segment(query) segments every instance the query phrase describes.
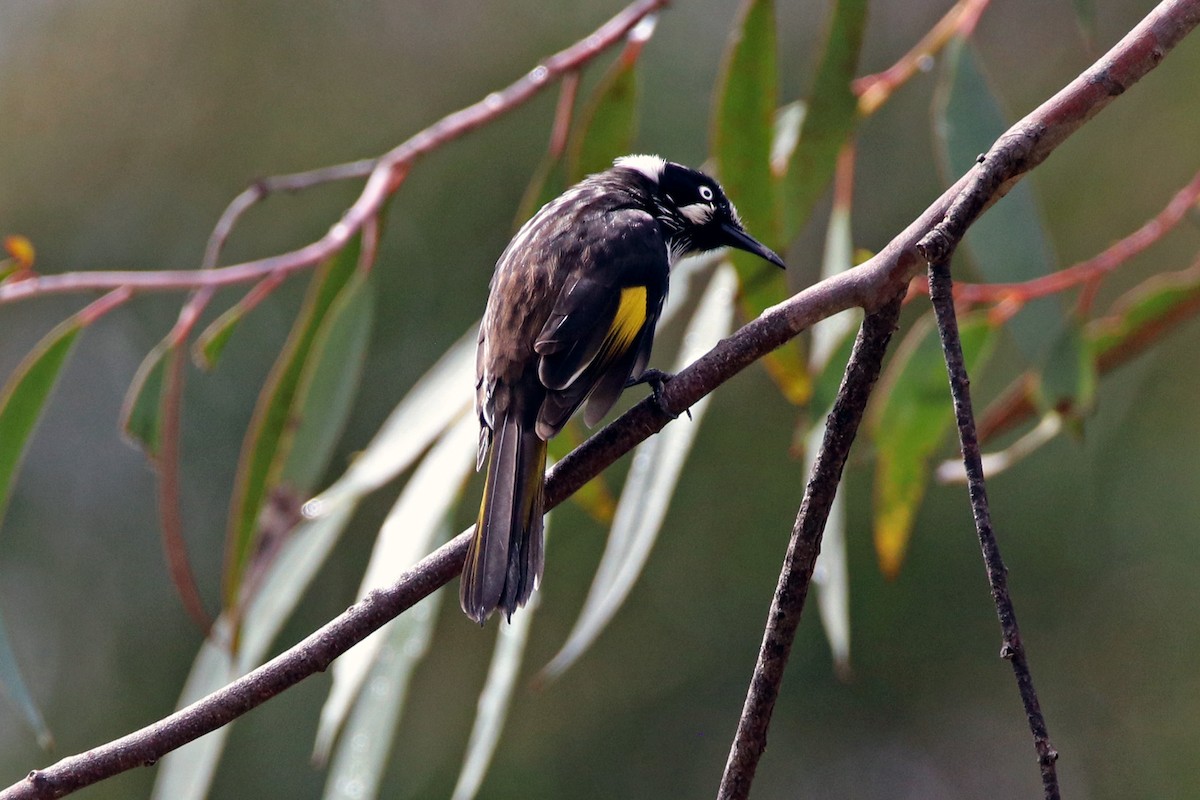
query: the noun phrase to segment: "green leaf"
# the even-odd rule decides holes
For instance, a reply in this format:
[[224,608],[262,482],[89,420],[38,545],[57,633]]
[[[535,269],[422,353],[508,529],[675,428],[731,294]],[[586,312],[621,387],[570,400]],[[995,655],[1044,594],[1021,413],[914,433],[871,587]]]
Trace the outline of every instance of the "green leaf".
[[636,132],[637,120],[638,81],[636,68],[637,60],[622,54],[604,75],[580,113],[567,148],[568,165],[568,182],[574,183],[587,175],[610,168],[614,159],[629,152]]
[[1093,407],[1097,382],[1097,369],[1093,354],[1084,336],[1083,325],[1073,318],[1068,321],[1061,334],[1052,346],[1041,374],[1039,397],[1040,405],[1044,411],[1062,409],[1069,412],[1069,416],[1077,419],[1091,411]]
[[[681,475],[682,467],[699,430],[709,398],[705,397],[693,406],[691,424],[670,426],[637,447],[602,558],[583,608],[566,642],[541,674],[548,678],[558,677],[588,649],[623,603],[643,568],[659,532]],[[737,282],[736,273],[724,263],[713,276],[690,321],[683,338],[685,345],[677,357],[676,370],[681,369],[706,352],[733,328],[732,299]]]
[[[478,699],[476,716],[469,738],[463,765],[450,800],[472,800],[478,793],[505,724],[537,607],[540,601],[540,593],[536,593],[511,623],[500,624],[495,648],[483,689]],[[545,522],[545,533],[549,532],[552,513],[547,515]]]
[[566,157],[562,155],[557,156],[547,152],[526,189],[518,208],[517,216],[514,222],[514,228],[518,229],[542,207],[563,192],[567,187]]
[[21,362],[0,391],[0,521],[4,516],[20,462],[24,454],[29,438],[37,424],[63,367],[84,324],[78,314],[65,320],[49,332]]
[[810,217],[814,207],[833,177],[839,152],[852,135],[858,122],[857,99],[850,87],[856,73],[866,20],[867,0],[836,0],[832,12],[824,49],[807,105],[798,142],[782,178],[782,240],[787,243],[798,234]]
[[1086,333],[1093,356],[1099,364],[1115,360],[1129,350],[1136,350],[1155,340],[1170,325],[1195,313],[1200,305],[1200,267],[1194,267],[1183,271],[1157,275],[1143,282],[1117,300],[1110,314],[1088,324]]
[[[773,0],[744,0],[728,43],[715,94],[710,150],[723,186],[736,203],[746,227],[771,248],[779,248],[778,212],[770,166],[775,117],[778,100],[777,38]],[[743,282],[771,267],[748,253],[732,253],[733,261]],[[773,302],[783,299],[781,293],[776,295]],[[781,278],[775,288],[784,286]]]
[[[478,426],[474,414],[463,413],[431,449],[415,470],[381,527],[357,595],[361,599],[377,589],[388,586],[448,537],[447,526],[464,484],[474,468]],[[364,703],[363,692],[368,679],[385,655],[384,644],[389,641],[399,645],[410,639],[407,661],[392,656],[394,669],[379,679],[390,687],[396,683],[407,683],[428,640],[433,622],[431,615],[418,625],[406,616],[389,624],[388,628],[402,627],[405,632],[397,638],[395,632],[380,636],[371,636],[336,661],[332,669],[333,681],[321,713],[314,751],[318,762],[325,761],[352,707]],[[365,702],[376,702],[375,684]],[[405,693],[401,690],[394,700],[401,705]]]
[[313,350],[338,296],[354,275],[358,259],[360,239],[356,238],[314,274],[309,290],[289,337],[260,394],[240,455],[227,535],[223,599],[224,609],[231,610],[238,606],[244,576],[259,539],[258,519],[271,490],[279,486],[292,438],[287,431],[299,422],[297,402],[300,383]]
[[367,274],[357,271],[338,295],[317,335],[299,380],[293,417],[298,423],[296,427],[289,428],[281,439],[281,449],[289,453],[280,477],[280,482],[307,492],[316,485],[327,466],[331,454],[343,430],[359,386],[373,322],[374,308],[374,290]]
[[331,762],[323,795],[324,800],[360,800],[379,797],[379,788],[394,752],[394,738],[415,669],[432,641],[434,623],[445,592],[437,592],[423,600],[366,641],[382,637],[377,657],[372,662],[369,673],[364,679],[369,681],[370,691],[360,695],[352,710]]
[[[204,800],[207,796],[220,758],[232,727],[230,723],[165,755],[158,764],[151,800]],[[209,636],[202,643],[182,690],[175,709],[181,709],[221,688],[241,674],[227,650],[217,642],[228,641],[232,628],[229,617],[222,615],[214,624]]]
[[141,362],[128,389],[122,406],[120,426],[127,439],[140,447],[151,460],[158,459],[161,443],[162,418],[161,414],[163,393],[166,385],[166,371],[172,349],[168,340],[164,339],[157,344]]
[[[947,46],[935,102],[934,118],[941,159],[949,182],[972,169],[979,154],[986,152],[1007,128],[1005,116],[987,78],[973,44],[956,36]],[[1009,193],[970,227],[964,241],[966,251],[982,279],[988,282],[1018,282],[1049,274],[1056,268],[1030,181],[1023,181],[1014,186]],[[1027,363],[1039,367],[1066,323],[1061,301],[1055,297],[1043,297],[1028,303],[1006,326]]]
[[[774,3],[770,0],[744,0],[728,41],[715,92],[711,123],[711,153],[724,188],[737,206],[748,230],[770,247],[780,250],[785,242],[780,234],[778,189],[770,165],[777,150],[790,147],[786,141],[776,146],[776,134],[788,139],[788,125],[799,121],[795,113],[783,115],[783,122],[777,125],[778,85],[777,39]],[[789,295],[786,274],[748,253],[733,250],[727,255],[739,275],[740,303],[746,318],[754,318]],[[795,342],[768,355],[763,364],[788,401],[800,405],[807,401],[811,387],[800,345]]]
[[10,644],[4,620],[0,616],[0,689],[11,699],[21,712],[26,721],[35,733],[39,744],[45,751],[53,748],[53,737],[39,709],[25,683]]
[[[869,417],[869,431],[876,448],[874,495],[874,539],[881,570],[889,579],[898,574],[911,536],[914,519],[928,483],[931,459],[953,423],[953,414],[943,353],[932,314],[927,314],[916,323],[900,345],[881,379]],[[974,378],[994,346],[995,330],[984,313],[966,315],[960,319],[960,334],[968,373]]]

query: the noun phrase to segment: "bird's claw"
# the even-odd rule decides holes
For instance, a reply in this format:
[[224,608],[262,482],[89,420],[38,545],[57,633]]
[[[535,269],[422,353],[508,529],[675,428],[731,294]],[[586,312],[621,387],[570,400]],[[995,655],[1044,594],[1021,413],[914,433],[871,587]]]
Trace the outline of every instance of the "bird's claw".
[[[651,388],[654,399],[660,409],[672,419],[677,419],[679,415],[668,410],[663,395],[665,385],[674,378],[674,374],[655,369],[647,369],[638,378],[630,378],[626,384],[626,388],[641,384],[648,384]],[[690,407],[684,411],[690,421],[692,417]]]

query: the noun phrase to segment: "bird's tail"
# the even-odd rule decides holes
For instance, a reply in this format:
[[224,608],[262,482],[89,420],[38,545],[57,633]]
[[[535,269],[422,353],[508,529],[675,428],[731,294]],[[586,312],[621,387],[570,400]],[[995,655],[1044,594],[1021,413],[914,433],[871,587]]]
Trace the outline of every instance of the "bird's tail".
[[526,424],[511,410],[495,428],[480,511],[462,573],[460,593],[461,606],[467,616],[482,624],[494,609],[500,608],[510,617],[514,610],[524,605],[540,580],[543,568],[543,493],[547,446],[537,435],[532,424]]

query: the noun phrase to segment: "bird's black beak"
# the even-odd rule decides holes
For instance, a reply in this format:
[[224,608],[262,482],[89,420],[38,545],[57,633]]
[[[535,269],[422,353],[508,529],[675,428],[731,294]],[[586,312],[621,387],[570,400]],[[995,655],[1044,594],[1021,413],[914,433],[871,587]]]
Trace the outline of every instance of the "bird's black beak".
[[727,245],[756,255],[781,268],[786,269],[786,265],[776,253],[755,239],[737,224],[725,223],[720,226]]

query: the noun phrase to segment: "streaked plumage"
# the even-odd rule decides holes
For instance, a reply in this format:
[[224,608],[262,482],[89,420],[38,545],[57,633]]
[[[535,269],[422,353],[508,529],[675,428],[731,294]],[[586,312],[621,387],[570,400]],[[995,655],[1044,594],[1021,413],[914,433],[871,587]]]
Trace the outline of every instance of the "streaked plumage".
[[632,156],[617,160],[612,168],[584,180],[545,206],[519,230],[497,262],[480,334],[477,356],[476,408],[481,424],[478,465],[489,464],[479,518],[463,572],[460,600],[465,614],[481,623],[498,607],[509,615],[527,601],[543,573],[542,520],[546,444],[582,404],[587,425],[595,425],[611,408],[628,382],[643,375],[651,352],[655,328],[667,291],[670,268],[679,257],[724,246],[741,247],[783,267],[781,259],[747,234],[718,184],[705,174],[650,156]]

